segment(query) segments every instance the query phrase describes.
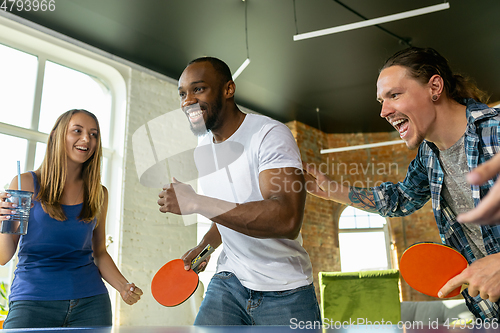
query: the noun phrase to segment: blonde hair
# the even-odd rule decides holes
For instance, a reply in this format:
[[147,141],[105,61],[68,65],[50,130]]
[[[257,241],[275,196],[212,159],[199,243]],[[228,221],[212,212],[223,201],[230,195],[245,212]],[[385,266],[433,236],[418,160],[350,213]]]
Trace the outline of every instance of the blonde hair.
[[60,202],[61,200],[67,175],[67,165],[66,136],[70,120],[75,113],[84,113],[90,116],[95,120],[98,132],[97,145],[93,155],[84,163],[82,168],[83,190],[83,204],[79,219],[90,223],[100,212],[103,202],[104,195],[100,177],[101,173],[100,168],[102,156],[102,147],[99,123],[95,115],[88,111],[81,109],[73,109],[62,114],[57,120],[50,134],[48,139],[45,157],[40,167],[36,172],[39,177],[40,188],[37,199],[41,204],[44,210],[51,217],[62,222],[67,219]]

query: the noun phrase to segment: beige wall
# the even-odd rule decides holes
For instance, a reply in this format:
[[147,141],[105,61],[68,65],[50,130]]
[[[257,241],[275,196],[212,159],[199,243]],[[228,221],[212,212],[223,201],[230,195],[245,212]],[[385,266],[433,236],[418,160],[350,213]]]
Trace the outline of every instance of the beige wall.
[[[123,219],[121,231],[120,267],[124,275],[143,289],[145,293],[141,301],[131,307],[119,301],[118,313],[120,326],[141,326],[145,325],[162,326],[192,325],[199,305],[199,297],[193,297],[187,302],[177,307],[171,308],[164,307],[157,303],[152,296],[150,287],[152,279],[157,270],[169,260],[178,258],[196,244],[196,224],[186,226],[182,218],[171,214],[162,214],[158,209],[157,201],[160,188],[148,188],[141,185],[136,171],[132,141],[132,136],[137,129],[148,122],[180,107],[176,84],[157,78],[149,74],[133,69],[126,81],[128,86],[128,113],[126,127],[123,190]],[[169,133],[164,134],[164,148],[184,146],[188,149],[196,145],[197,140],[187,127],[182,135]]]

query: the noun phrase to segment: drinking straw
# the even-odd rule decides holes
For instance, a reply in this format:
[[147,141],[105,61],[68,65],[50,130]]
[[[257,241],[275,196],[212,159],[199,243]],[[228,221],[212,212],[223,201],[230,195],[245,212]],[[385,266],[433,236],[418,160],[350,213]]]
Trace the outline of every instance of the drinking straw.
[[18,182],[18,190],[21,190],[21,180],[20,165],[20,161],[17,161],[17,166]]

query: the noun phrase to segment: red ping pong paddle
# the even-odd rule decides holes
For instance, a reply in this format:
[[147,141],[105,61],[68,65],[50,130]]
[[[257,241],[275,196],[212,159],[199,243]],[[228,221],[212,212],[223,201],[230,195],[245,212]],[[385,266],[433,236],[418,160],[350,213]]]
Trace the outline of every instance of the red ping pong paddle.
[[[468,265],[467,260],[463,257],[461,253],[449,246],[435,243],[417,243],[405,250],[401,258],[400,265],[400,272],[405,281],[414,289],[429,296],[438,297],[438,292],[449,280],[462,272]],[[458,287],[447,295],[446,298],[452,297],[458,295],[462,289]]]
[[199,282],[198,272],[196,269],[200,263],[204,261],[215,249],[211,245],[207,245],[204,249],[191,263],[191,269],[187,271],[184,268],[184,263],[182,259],[175,259],[170,261],[160,268],[153,278],[151,285],[152,294],[158,303],[170,307],[179,305],[188,299],[197,289]]

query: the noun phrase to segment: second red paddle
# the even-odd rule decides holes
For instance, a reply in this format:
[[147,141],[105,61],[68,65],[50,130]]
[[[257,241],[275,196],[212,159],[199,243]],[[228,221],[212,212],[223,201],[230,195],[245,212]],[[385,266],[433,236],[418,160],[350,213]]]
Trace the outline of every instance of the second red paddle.
[[[447,245],[432,243],[418,243],[407,248],[401,257],[400,266],[400,271],[403,278],[412,288],[424,294],[431,296],[438,297],[438,292],[449,280],[462,272],[468,265],[467,260],[458,251]],[[456,296],[461,292],[460,286],[448,294],[446,298]]]

